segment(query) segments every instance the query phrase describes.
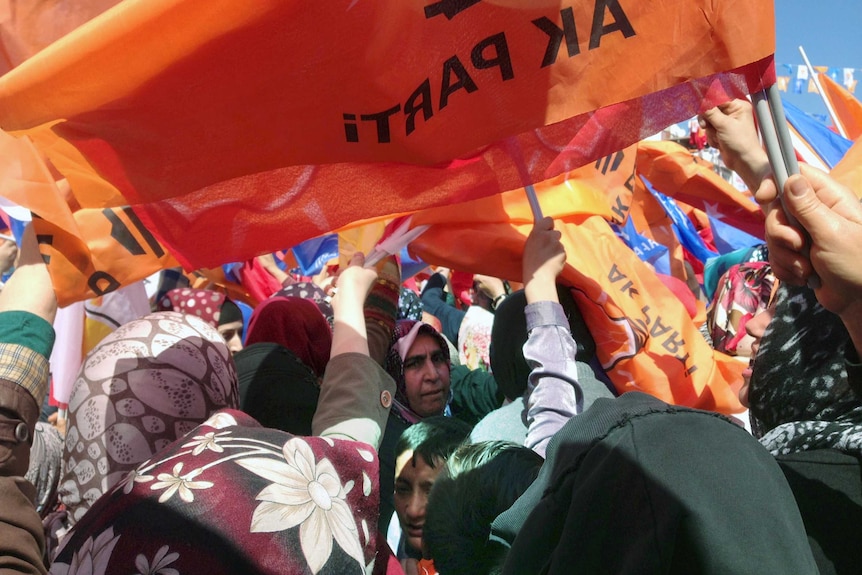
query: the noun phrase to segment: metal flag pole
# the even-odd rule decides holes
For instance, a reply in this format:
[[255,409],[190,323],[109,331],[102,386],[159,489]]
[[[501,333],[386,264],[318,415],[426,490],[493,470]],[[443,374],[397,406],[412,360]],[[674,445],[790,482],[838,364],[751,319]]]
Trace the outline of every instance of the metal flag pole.
[[[755,112],[775,180],[777,192],[789,224],[801,231],[805,237],[806,243],[803,252],[807,257],[811,242],[810,237],[806,231],[784,205],[784,186],[789,176],[799,173],[799,166],[795,154],[777,86],[773,85],[752,95]],[[808,277],[808,284],[810,288],[815,289],[821,286],[820,278],[815,274]]]

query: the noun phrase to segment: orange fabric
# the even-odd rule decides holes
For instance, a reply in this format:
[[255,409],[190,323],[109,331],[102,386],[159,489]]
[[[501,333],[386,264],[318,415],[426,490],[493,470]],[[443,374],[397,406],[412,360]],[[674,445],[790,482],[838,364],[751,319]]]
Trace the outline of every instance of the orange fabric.
[[848,187],[855,192],[858,197],[862,198],[862,137],[856,139],[856,141],[837,165],[833,169],[830,174],[840,182]]
[[[570,285],[596,343],[598,356],[618,392],[641,390],[671,403],[727,413],[742,411],[737,395],[744,365],[730,357],[712,350],[697,329],[685,307],[648,266],[617,238],[607,222],[611,216],[599,178],[582,185],[577,179],[578,175],[594,168],[590,166],[576,171],[565,185],[543,184],[537,187],[543,214],[554,217],[567,253],[567,263],[560,280]],[[532,216],[524,193],[520,190],[455,206],[424,211],[414,215],[414,225],[431,224],[430,229],[411,244],[411,250],[425,261],[464,270],[520,280],[523,246],[532,224]]]
[[60,306],[99,296],[144,278],[160,269],[177,266],[177,262],[142,224],[134,211],[124,204],[123,196],[106,194],[92,207],[82,209],[66,180],[56,180],[29,139],[17,139],[0,132],[0,173],[4,174],[0,194],[38,215],[33,221],[42,254],[46,260]]
[[[74,181],[66,172],[70,163],[56,148],[40,148],[70,184],[81,207],[92,208],[91,188],[103,196],[119,190],[148,227],[187,269],[206,267],[284,248],[358,220],[484,197],[549,177],[612,153],[724,99],[739,96],[772,81],[771,54],[774,48],[773,2],[765,0],[728,0],[721,2],[674,0],[656,4],[603,0],[595,2],[513,0],[467,3],[442,0],[419,3],[398,0],[311,2],[276,0],[126,0],[0,78],[0,128],[22,136],[49,123],[55,136],[87,158]],[[212,234],[229,235],[232,242],[212,242]],[[709,58],[690,57],[708,50]]]
[[820,72],[819,77],[820,84],[824,92],[824,96],[830,103],[837,116],[836,120],[842,127],[848,139],[855,140],[862,136],[862,103],[857,99],[845,88],[826,74]]
[[675,142],[663,141],[645,141],[638,144],[637,171],[664,194],[710,214],[720,213],[722,220],[726,223],[759,238],[763,238],[765,219],[760,207],[754,202],[750,195],[739,191],[713,171],[711,165],[701,159],[693,157],[689,151]]
[[3,8],[0,12],[0,75],[4,74],[48,45],[115,4],[120,0],[4,0]]

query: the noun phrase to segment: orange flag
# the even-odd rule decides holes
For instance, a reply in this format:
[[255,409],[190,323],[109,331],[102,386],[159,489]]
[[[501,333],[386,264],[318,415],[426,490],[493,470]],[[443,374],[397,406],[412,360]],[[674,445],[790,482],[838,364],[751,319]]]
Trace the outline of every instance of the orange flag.
[[115,4],[120,0],[4,0],[0,12],[0,76],[50,44]]
[[[537,186],[544,215],[555,217],[567,255],[567,264],[559,280],[570,286],[596,343],[598,357],[618,392],[641,390],[671,403],[728,413],[742,411],[737,395],[744,365],[729,356],[713,351],[695,326],[682,303],[632,251],[615,236],[608,223],[611,215],[601,188],[578,183],[576,174],[569,174],[574,179],[567,182],[551,182]],[[415,225],[430,224],[431,228],[411,244],[411,250],[425,261],[464,270],[520,281],[523,246],[532,225],[532,215],[523,191],[512,192],[459,205],[427,210],[414,215]]]
[[673,222],[659,202],[648,190],[640,178],[635,178],[634,183],[634,189],[632,207],[630,214],[635,228],[639,233],[661,245],[665,246],[668,250],[670,269],[670,275],[686,282],[687,276],[683,247],[673,230]]
[[[304,2],[297,0],[125,0],[0,78],[0,128],[24,137],[44,125],[59,139],[58,146],[40,147],[54,168],[68,180],[81,208],[103,207],[89,196],[120,192],[142,221],[188,270],[278,250],[359,220],[484,197],[559,174],[612,153],[720,101],[747,93],[775,80],[770,58],[774,48],[773,2],[765,0],[669,0],[658,4],[623,0],[599,0],[595,2],[403,0]],[[73,161],[61,147],[73,146],[86,161]],[[692,58],[690,54],[706,52],[710,58]]]
[[749,193],[739,191],[713,171],[711,164],[693,156],[689,151],[675,142],[663,141],[645,141],[638,144],[637,171],[664,194],[709,214],[720,217],[722,221],[751,235],[763,238],[765,218],[762,211]]
[[824,92],[824,96],[829,102],[836,114],[835,120],[843,129],[844,133],[848,139],[855,140],[862,136],[862,104],[845,88],[826,74],[820,72],[819,77],[820,84]]
[[862,199],[862,138],[860,136],[837,165],[833,169],[830,174],[843,184],[847,186],[857,194]]
[[[100,197],[101,206],[81,208],[66,179],[57,181],[30,140],[15,138],[0,132],[0,173],[6,174],[0,182],[0,194],[34,213],[33,226],[40,244],[40,250],[47,263],[60,306],[100,296],[140,280],[161,269],[179,264],[159,243],[121,196],[105,194]],[[77,151],[70,147],[66,151],[75,155]]]

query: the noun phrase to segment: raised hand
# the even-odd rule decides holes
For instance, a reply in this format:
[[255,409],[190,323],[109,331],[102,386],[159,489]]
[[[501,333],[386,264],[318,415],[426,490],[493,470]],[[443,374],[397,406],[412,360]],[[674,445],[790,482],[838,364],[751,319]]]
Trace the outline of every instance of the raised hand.
[[563,269],[566,259],[566,254],[561,242],[561,233],[554,229],[554,222],[552,218],[546,217],[535,223],[533,229],[527,239],[522,263],[523,279],[525,283],[525,294],[529,304],[535,301],[558,301],[555,284],[556,278]]

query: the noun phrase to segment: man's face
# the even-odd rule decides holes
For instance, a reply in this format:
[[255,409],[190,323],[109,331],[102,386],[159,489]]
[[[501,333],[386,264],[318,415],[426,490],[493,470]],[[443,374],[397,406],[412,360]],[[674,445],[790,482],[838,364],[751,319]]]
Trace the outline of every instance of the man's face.
[[5,239],[0,239],[0,273],[4,273],[13,267],[18,253],[18,249],[16,244],[14,241]]
[[240,320],[224,324],[218,326],[218,331],[226,341],[231,354],[235,354],[243,349],[242,336],[243,322]]
[[415,552],[422,553],[422,538],[428,497],[435,480],[443,466],[443,461],[437,461],[435,467],[429,466],[421,455],[414,456],[413,450],[407,450],[396,459],[394,499],[396,512],[408,546]]
[[450,378],[449,365],[444,352],[434,337],[427,334],[419,334],[408,351],[403,363],[403,369],[407,399],[411,410],[421,417],[427,417],[442,414],[448,401],[450,386]]

